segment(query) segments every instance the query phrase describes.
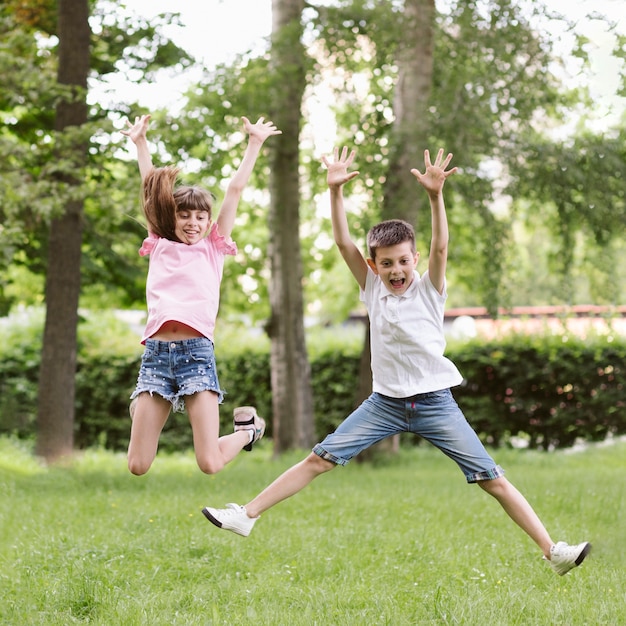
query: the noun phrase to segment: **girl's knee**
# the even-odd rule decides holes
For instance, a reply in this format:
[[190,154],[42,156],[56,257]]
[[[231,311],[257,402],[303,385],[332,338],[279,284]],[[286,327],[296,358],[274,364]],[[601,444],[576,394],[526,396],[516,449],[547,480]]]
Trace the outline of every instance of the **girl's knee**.
[[209,475],[216,474],[221,471],[224,467],[224,462],[218,459],[212,458],[207,458],[205,459],[196,457],[196,458],[199,469],[204,473]]
[[148,463],[140,459],[128,456],[128,468],[130,472],[134,475],[139,476],[146,474],[151,467],[151,463]]

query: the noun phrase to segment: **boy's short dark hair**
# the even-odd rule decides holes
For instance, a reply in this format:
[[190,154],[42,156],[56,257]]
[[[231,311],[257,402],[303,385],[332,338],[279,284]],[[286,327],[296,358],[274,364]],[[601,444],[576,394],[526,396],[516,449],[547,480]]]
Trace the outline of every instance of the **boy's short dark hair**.
[[415,233],[413,226],[404,220],[396,219],[384,221],[372,227],[368,233],[367,238],[367,244],[369,257],[374,261],[376,257],[376,252],[378,248],[396,245],[407,241],[410,242],[413,252],[416,252]]

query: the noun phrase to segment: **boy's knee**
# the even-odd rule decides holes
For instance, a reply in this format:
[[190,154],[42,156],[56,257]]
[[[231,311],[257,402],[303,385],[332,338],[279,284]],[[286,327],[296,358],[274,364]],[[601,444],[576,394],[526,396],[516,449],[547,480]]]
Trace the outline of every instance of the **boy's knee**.
[[312,451],[308,457],[305,460],[314,471],[319,474],[327,472],[335,468],[336,464],[332,462],[322,458],[313,452]]
[[505,477],[499,477],[494,479],[488,480],[478,481],[478,485],[485,491],[494,497],[498,498],[506,493],[510,484]]

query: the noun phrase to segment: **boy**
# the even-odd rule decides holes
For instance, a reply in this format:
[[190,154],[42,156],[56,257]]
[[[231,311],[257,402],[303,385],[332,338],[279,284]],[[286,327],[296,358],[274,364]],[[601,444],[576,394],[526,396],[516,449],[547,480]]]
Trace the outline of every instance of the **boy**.
[[203,514],[216,526],[247,537],[261,513],[301,490],[320,474],[345,464],[358,453],[381,440],[400,432],[414,432],[429,441],[458,464],[468,483],[476,483],[499,502],[506,512],[538,545],[554,570],[561,575],[581,564],[592,547],[588,542],[570,546],[564,542],[554,543],[539,518],[521,493],[505,478],[503,469],[493,461],[453,399],[450,388],[461,383],[462,377],[454,364],[444,356],[443,312],[447,295],[445,278],[448,244],[448,228],[443,196],[444,181],[457,171],[457,167],[447,170],[453,154],[444,155],[440,149],[433,165],[427,149],[424,154],[425,173],[412,169],[412,173],[428,194],[432,218],[432,237],[427,270],[421,277],[415,270],[419,256],[415,248],[415,234],[410,224],[400,220],[385,221],[371,228],[367,239],[369,258],[365,259],[351,238],[343,204],[343,185],[357,176],[358,171],[348,172],[355,155],[344,147],[341,153],[335,149],[333,162],[323,157],[330,191],[333,233],[340,252],[360,287],[361,299],[367,307],[370,323],[373,382],[373,393],[302,461],[285,472],[244,507],[230,503],[226,509],[203,508]]

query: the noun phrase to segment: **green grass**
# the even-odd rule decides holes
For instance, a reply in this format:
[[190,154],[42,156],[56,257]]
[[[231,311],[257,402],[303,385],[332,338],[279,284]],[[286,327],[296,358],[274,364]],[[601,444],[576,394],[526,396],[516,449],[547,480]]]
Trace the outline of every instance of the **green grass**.
[[88,450],[69,467],[43,468],[15,442],[0,440],[0,624],[27,625],[95,624],[108,626],[249,624],[274,626],[459,624],[472,626],[626,624],[626,503],[626,443],[569,454],[500,450],[494,454],[509,476],[533,504],[556,540],[592,540],[595,549],[582,567],[560,578],[542,560],[536,547],[477,486],[467,486],[455,465],[429,446],[402,451],[398,458],[376,465],[350,464],[318,479],[303,492],[264,514],[249,539],[213,528],[200,513],[203,505],[247,500],[303,454],[290,454],[272,461],[269,442],[238,458],[222,473],[209,478],[199,471],[191,454],[159,455],[149,475],[138,479],[127,472],[124,455]]

